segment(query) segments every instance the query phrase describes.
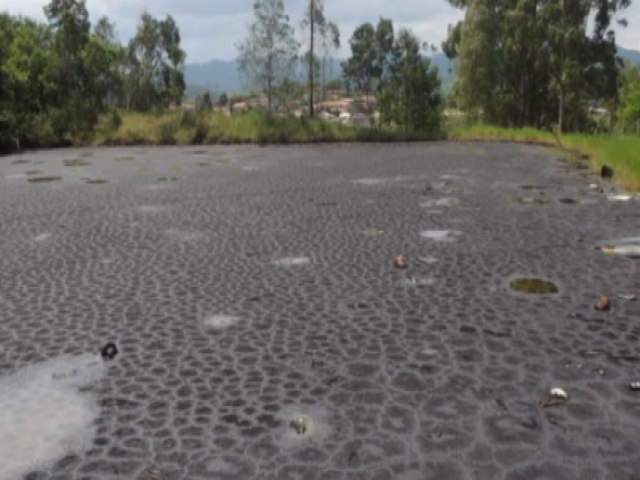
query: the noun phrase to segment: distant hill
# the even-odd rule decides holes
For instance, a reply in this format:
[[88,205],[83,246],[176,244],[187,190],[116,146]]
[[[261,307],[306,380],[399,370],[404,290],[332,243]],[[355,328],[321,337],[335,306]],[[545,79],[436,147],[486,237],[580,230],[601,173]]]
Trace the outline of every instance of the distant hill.
[[[207,63],[187,64],[185,68],[185,76],[189,96],[194,96],[204,91],[209,90],[219,93],[223,92],[234,93],[242,91],[246,89],[237,71],[237,64],[235,60],[227,61],[213,60]],[[454,82],[453,62],[442,53],[435,53],[430,58],[433,64],[438,68],[444,89],[448,90]],[[618,54],[621,58],[630,63],[640,65],[640,51],[626,49],[619,47]],[[341,60],[336,59],[332,61],[328,68],[330,79],[338,78],[342,75]],[[304,80],[304,71],[301,65],[297,74],[300,80]]]
[[623,47],[618,47],[618,56],[629,63],[634,64],[640,66],[640,51],[631,50],[622,48]]
[[237,64],[235,60],[230,61],[212,60],[206,63],[187,64],[185,67],[185,80],[189,89],[198,91],[207,90],[211,90],[217,92],[236,92],[242,90],[242,83],[237,71]]
[[[209,90],[219,93],[225,92],[230,93],[236,93],[246,90],[246,86],[238,72],[237,62],[234,60],[227,61],[219,60],[213,60],[207,63],[187,64],[185,67],[185,79],[187,86],[187,93],[190,96]],[[326,74],[329,80],[341,77],[342,71],[340,64],[342,60],[335,59],[327,63],[326,67],[327,71]],[[305,75],[305,68],[301,64],[297,69],[296,76],[300,81],[304,81]]]

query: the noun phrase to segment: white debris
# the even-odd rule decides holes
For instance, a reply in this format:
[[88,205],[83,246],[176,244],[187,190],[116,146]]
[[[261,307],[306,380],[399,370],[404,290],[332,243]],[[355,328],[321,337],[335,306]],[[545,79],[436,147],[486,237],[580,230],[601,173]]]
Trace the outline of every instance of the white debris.
[[552,388],[549,393],[551,398],[557,400],[568,401],[569,397],[567,392],[563,389],[561,388]]
[[446,241],[463,234],[459,231],[445,230],[425,230],[420,233],[420,236],[423,238],[436,241]]
[[206,327],[216,330],[222,330],[235,325],[240,321],[239,317],[230,315],[212,315],[205,318],[203,322]]
[[287,257],[281,258],[273,261],[273,265],[280,267],[297,267],[309,265],[311,263],[311,259],[308,257]]
[[37,242],[43,242],[51,238],[52,236],[52,234],[48,232],[44,232],[44,233],[38,235],[34,237],[34,241]]
[[610,201],[619,202],[623,202],[630,201],[633,197],[629,195],[613,195],[608,197],[609,202]]

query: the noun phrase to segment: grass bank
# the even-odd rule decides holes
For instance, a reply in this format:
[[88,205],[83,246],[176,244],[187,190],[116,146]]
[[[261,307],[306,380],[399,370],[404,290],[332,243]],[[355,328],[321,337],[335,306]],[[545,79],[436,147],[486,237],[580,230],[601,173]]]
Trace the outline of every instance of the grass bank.
[[410,133],[388,129],[381,130],[360,128],[346,125],[318,120],[300,119],[285,116],[268,118],[263,112],[255,111],[240,112],[230,115],[220,112],[201,114],[191,111],[171,111],[157,114],[129,113],[111,114],[101,117],[95,133],[88,143],[95,145],[135,145],[140,144],[159,145],[214,144],[252,143],[268,144],[273,143],[294,143],[372,141],[409,141],[432,140],[444,137],[438,134]]
[[[594,173],[599,172],[603,164],[612,166],[615,170],[614,182],[626,190],[640,191],[640,137],[628,135],[606,135],[566,134],[559,137],[564,149],[574,152],[578,152],[589,157],[590,166]],[[540,144],[560,149],[557,141],[552,133],[529,128],[514,129],[483,125],[461,126],[450,127],[448,131],[448,139],[455,140],[503,141]]]

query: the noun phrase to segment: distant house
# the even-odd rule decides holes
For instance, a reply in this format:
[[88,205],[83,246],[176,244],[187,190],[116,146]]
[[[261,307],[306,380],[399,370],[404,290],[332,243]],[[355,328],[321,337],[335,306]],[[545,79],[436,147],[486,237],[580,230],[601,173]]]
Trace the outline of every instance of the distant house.
[[323,101],[316,104],[316,108],[320,111],[324,111],[333,112],[338,114],[341,112],[348,111],[353,103],[353,100],[349,98],[339,98],[335,99]]

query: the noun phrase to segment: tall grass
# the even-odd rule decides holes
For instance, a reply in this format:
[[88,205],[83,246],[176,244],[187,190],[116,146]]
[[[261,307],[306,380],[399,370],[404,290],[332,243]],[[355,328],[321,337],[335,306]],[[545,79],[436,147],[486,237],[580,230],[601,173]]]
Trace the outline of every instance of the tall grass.
[[578,152],[589,157],[590,167],[594,173],[598,173],[604,164],[612,166],[615,170],[614,182],[618,185],[628,190],[640,191],[640,137],[628,135],[615,135],[599,134],[595,135],[581,134],[566,134],[559,137],[562,148],[552,133],[529,128],[514,129],[485,125],[474,125],[470,126],[453,126],[448,131],[448,138],[452,140],[478,140],[501,141],[533,143],[564,149],[565,153],[570,154]]
[[431,140],[442,137],[436,133],[411,132],[407,133],[394,129],[376,129],[360,128],[336,123],[285,116],[268,117],[264,112],[258,111],[237,112],[231,115],[220,112],[201,114],[191,111],[172,111],[155,114],[129,113],[120,113],[118,122],[113,121],[112,116],[108,115],[101,119],[91,143],[98,145],[151,144],[159,145],[176,144],[255,143],[295,143],[318,142],[373,141],[406,141]]

